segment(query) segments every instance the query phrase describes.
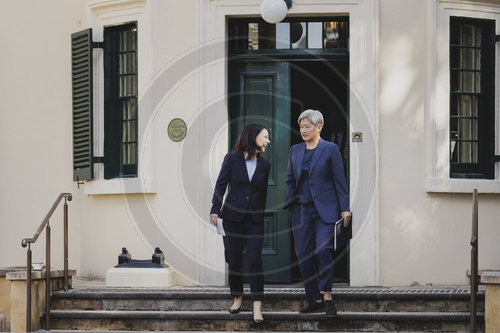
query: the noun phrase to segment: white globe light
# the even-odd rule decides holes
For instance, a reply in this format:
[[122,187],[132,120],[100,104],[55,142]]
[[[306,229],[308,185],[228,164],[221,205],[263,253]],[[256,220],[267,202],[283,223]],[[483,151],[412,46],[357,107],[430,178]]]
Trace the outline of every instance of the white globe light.
[[264,20],[269,23],[274,24],[278,23],[284,19],[287,13],[288,8],[284,0],[264,0],[261,5],[261,15]]

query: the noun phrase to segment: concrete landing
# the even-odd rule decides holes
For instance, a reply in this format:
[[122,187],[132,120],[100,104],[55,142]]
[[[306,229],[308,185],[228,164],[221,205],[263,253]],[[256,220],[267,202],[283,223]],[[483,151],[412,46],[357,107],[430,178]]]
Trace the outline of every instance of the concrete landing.
[[110,268],[106,273],[106,287],[118,287],[141,288],[145,288],[149,287],[154,288],[165,288],[174,286],[175,282],[175,272],[168,268]]

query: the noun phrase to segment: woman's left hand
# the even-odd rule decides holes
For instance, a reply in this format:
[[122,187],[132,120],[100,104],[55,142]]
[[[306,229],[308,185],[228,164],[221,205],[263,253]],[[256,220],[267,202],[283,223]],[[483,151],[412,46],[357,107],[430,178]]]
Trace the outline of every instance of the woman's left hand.
[[217,226],[218,214],[211,214],[210,217],[210,221],[212,225]]
[[344,219],[344,227],[347,227],[349,225],[351,218],[351,212],[349,211],[342,211],[342,213],[341,214]]

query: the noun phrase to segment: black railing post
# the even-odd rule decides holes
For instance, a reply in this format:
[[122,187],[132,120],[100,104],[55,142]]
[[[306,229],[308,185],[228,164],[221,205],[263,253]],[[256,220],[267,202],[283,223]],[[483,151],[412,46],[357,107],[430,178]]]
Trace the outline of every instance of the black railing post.
[[26,284],[27,286],[27,290],[26,311],[26,332],[31,332],[31,284],[32,252],[30,246],[30,244],[28,244],[27,257],[27,266],[26,270],[27,280]]
[[473,194],[472,224],[471,249],[471,256],[470,291],[471,296],[470,303],[470,332],[475,333],[477,329],[477,302],[478,280],[478,193],[477,189],[474,189]]
[[66,197],[65,196],[64,208],[63,212],[64,244],[64,290],[66,293],[69,289],[69,283],[68,262],[68,206]]
[[51,281],[51,250],[50,246],[51,236],[51,228],[49,222],[46,228],[46,297],[45,301],[46,315],[46,330],[50,330],[50,301]]

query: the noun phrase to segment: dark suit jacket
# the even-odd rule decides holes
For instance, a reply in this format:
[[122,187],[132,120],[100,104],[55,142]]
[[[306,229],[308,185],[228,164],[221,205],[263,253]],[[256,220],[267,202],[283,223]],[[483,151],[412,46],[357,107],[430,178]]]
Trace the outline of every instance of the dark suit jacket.
[[[243,152],[231,152],[226,155],[223,162],[215,187],[210,214],[218,214],[220,218],[235,222],[241,222],[246,213],[251,216],[252,220],[259,223],[263,223],[266,203],[268,179],[271,165],[270,162],[261,157],[257,158],[257,166],[251,182],[249,179]],[[229,185],[229,191],[222,207],[222,204],[227,185]]]
[[[340,217],[341,211],[349,211],[349,195],[345,178],[342,159],[337,145],[333,143],[320,139],[311,161],[309,177],[309,182],[311,193],[316,209],[324,222],[331,223],[337,221]],[[291,147],[289,155],[289,160],[287,172],[287,190],[284,202],[284,209],[293,204],[301,194],[296,192],[302,169],[302,162],[306,146],[305,142]]]

